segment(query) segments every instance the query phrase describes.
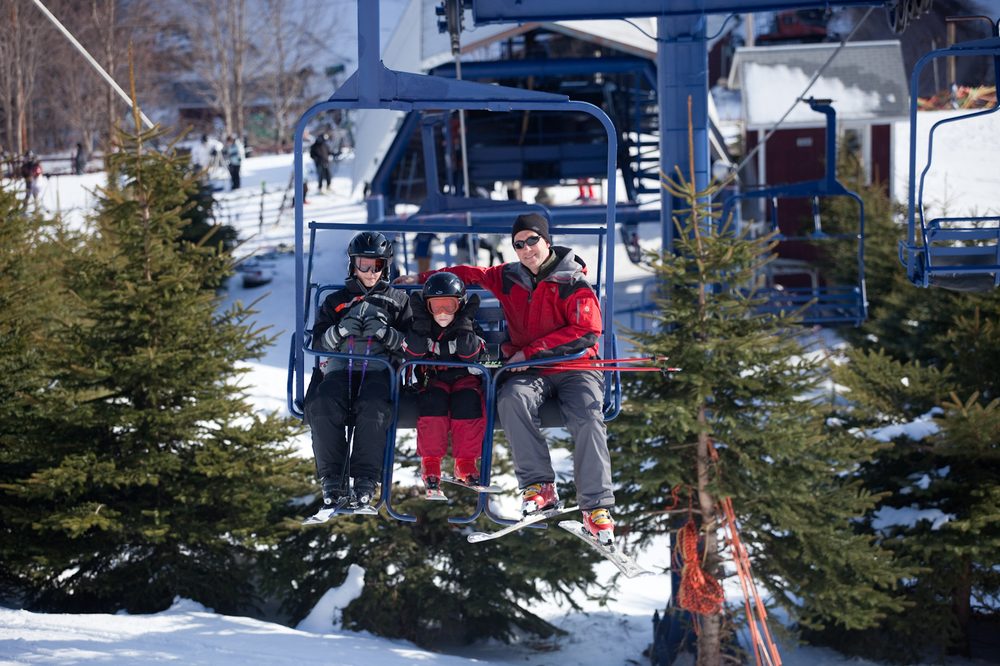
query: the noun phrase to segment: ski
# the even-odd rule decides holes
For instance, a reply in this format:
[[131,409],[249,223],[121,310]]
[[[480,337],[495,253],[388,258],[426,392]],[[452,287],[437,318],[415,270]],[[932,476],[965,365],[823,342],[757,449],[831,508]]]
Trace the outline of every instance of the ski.
[[438,488],[427,488],[425,492],[425,499],[429,501],[447,501],[447,496]]
[[574,520],[565,520],[558,523],[559,527],[576,536],[586,543],[592,548],[617,567],[622,574],[629,578],[635,577],[646,574],[653,574],[654,572],[643,568],[632,558],[617,548],[603,545],[587,531],[583,524]]
[[321,509],[315,514],[305,519],[301,525],[312,525],[326,523],[336,515],[377,515],[377,510],[369,505],[357,506],[350,504],[346,498],[343,501],[330,508]]
[[479,492],[480,493],[500,493],[504,491],[500,486],[494,485],[485,486],[476,484],[470,484],[448,475],[444,475],[440,477],[441,481]]
[[496,539],[517,531],[529,526],[563,514],[581,510],[576,506],[565,508],[553,508],[534,513],[516,523],[494,532],[487,533],[483,532],[476,532],[468,535],[467,540],[471,543],[476,543]]

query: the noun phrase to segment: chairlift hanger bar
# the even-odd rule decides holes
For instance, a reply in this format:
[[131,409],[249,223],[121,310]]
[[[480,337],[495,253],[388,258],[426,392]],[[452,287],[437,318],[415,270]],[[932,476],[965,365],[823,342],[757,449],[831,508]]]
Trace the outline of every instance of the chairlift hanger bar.
[[473,21],[477,25],[534,21],[602,19],[618,19],[626,17],[683,16],[713,14],[746,13],[800,9],[857,6],[879,6],[885,3],[877,0],[633,0],[618,0],[611,2],[604,0],[577,0],[571,3],[564,0],[532,0],[528,2],[513,2],[509,0],[471,0]]

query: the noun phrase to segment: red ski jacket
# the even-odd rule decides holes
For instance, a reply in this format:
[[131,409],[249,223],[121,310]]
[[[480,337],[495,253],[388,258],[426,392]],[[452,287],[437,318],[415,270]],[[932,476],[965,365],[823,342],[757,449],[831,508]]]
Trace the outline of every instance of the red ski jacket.
[[[598,344],[602,329],[602,316],[597,296],[585,277],[586,265],[567,247],[551,246],[557,258],[556,265],[536,284],[534,276],[517,261],[487,268],[464,265],[440,269],[457,275],[466,285],[479,285],[490,291],[499,300],[506,319],[510,342],[504,345],[504,352],[509,356],[521,350],[529,360],[572,354],[587,348],[584,359],[598,356]],[[419,274],[418,280],[422,283],[436,270]]]

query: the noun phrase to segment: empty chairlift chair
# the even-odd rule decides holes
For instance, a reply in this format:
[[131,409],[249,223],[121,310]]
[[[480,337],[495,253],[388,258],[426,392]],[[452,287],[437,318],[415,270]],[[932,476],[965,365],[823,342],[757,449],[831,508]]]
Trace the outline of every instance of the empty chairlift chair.
[[992,38],[958,44],[931,52],[922,57],[913,70],[911,84],[909,186],[907,220],[907,238],[899,243],[899,258],[906,268],[909,279],[916,285],[922,287],[935,286],[957,291],[986,291],[1000,286],[1000,216],[939,217],[927,220],[924,211],[924,181],[932,164],[935,133],[941,126],[995,113],[1000,109],[1000,100],[990,108],[935,122],[930,131],[926,165],[920,173],[919,187],[916,181],[917,167],[916,163],[918,84],[921,71],[927,63],[941,57],[987,57],[993,60],[995,80],[1000,80],[1000,39],[995,26]]
[[[766,230],[776,232],[780,250],[783,244],[796,244],[820,250],[831,242],[849,242],[855,245],[855,279],[854,283],[830,285],[822,283],[814,257],[778,265],[785,274],[807,275],[811,284],[780,287],[770,284],[763,293],[768,300],[761,310],[767,312],[799,313],[802,323],[807,325],[860,324],[867,316],[867,306],[864,261],[864,204],[859,195],[848,189],[837,180],[836,114],[829,100],[810,99],[806,100],[812,110],[826,115],[825,148],[825,178],[762,188],[737,194],[725,201],[722,220],[727,220],[741,202],[758,200],[766,210]],[[832,233],[822,228],[821,202],[837,198],[848,199],[856,204],[857,219],[848,233]],[[811,213],[812,231],[808,232],[784,233],[778,221],[782,202],[791,207],[807,201]],[[772,278],[779,273],[774,267],[770,267]]]

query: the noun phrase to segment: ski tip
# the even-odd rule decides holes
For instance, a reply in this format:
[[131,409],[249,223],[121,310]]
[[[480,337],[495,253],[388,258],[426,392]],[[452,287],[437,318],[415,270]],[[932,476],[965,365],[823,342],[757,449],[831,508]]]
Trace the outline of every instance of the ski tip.
[[446,501],[448,500],[447,496],[443,493],[439,492],[435,493],[429,492],[425,494],[425,499],[429,501]]
[[467,540],[470,543],[478,543],[489,539],[490,535],[487,533],[480,532],[476,532],[468,535]]
[[301,524],[305,526],[327,523],[333,516],[335,512],[334,510],[322,510],[317,513],[305,519]]

